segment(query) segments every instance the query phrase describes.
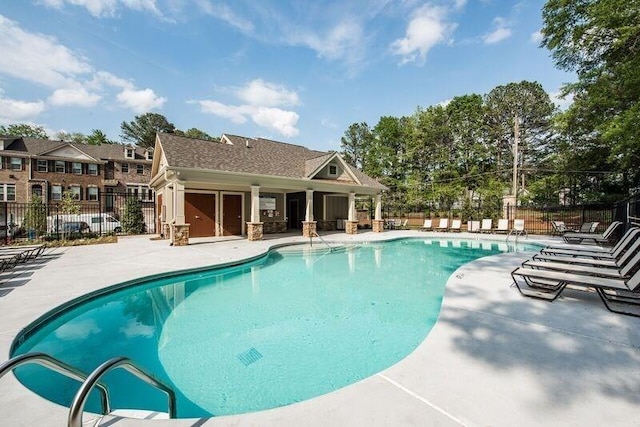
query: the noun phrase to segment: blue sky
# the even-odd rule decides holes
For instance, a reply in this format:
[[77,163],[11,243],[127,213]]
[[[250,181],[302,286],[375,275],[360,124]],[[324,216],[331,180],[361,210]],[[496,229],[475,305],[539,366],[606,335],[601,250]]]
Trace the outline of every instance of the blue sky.
[[163,114],[180,129],[198,128],[216,136],[225,133],[274,139],[322,150],[339,149],[340,140],[349,124],[365,121],[373,127],[381,116],[411,115],[417,108],[446,102],[456,96],[474,93],[485,94],[496,86],[524,80],[537,81],[553,96],[572,76],[555,69],[546,49],[538,48],[542,1],[456,0],[428,1],[355,0],[351,1],[205,0],[0,0],[0,124],[29,123],[44,126],[52,137],[57,131],[90,133],[92,129],[101,129],[112,139],[120,141],[120,124],[148,111]]

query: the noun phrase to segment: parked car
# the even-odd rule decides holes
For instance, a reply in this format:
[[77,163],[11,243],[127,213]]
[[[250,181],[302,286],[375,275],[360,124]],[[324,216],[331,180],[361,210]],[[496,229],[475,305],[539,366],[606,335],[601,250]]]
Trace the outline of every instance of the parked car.
[[72,222],[67,222],[63,223],[62,228],[62,233],[79,233],[81,234],[91,232],[91,230],[89,226],[86,222],[82,221],[76,221]]

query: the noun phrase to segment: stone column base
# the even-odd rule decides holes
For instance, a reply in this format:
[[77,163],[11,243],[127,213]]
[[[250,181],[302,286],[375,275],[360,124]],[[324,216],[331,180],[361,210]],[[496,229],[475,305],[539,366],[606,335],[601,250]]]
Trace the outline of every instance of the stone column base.
[[346,222],[345,220],[345,228],[346,234],[357,234],[358,230],[357,225],[358,225],[358,221],[351,221],[347,220]]
[[303,230],[302,233],[303,237],[314,237],[317,233],[317,222],[315,221],[304,221],[302,222],[303,226]]
[[172,242],[171,242],[173,246],[185,246],[189,244],[189,230],[190,224],[173,224],[173,238]]
[[260,222],[259,223],[255,223],[247,222],[247,232],[248,240],[251,241],[258,241],[263,239],[263,227],[264,223]]
[[373,220],[372,223],[372,228],[373,232],[383,232],[384,228],[384,220]]

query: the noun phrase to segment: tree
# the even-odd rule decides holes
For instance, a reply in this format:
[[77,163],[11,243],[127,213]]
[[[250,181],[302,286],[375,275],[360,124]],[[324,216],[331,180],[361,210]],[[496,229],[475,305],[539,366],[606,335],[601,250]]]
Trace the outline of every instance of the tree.
[[130,234],[141,234],[145,232],[146,224],[145,226],[144,216],[140,200],[134,196],[127,197],[123,217],[121,223],[124,232]]
[[608,154],[611,165],[628,178],[626,187],[640,185],[640,171],[637,166],[640,161],[640,58],[640,6],[637,0],[549,0],[543,9],[542,45],[550,50],[557,66],[564,70],[577,72],[578,81],[564,86],[563,93],[573,95],[574,102],[567,112],[567,123],[572,134],[592,141],[599,139],[609,147]]
[[74,143],[78,144],[82,144],[86,143],[86,141],[87,137],[83,134],[79,132],[75,132],[69,133],[62,131],[61,131],[56,134],[56,139],[63,141],[71,142]]
[[36,195],[32,195],[31,201],[29,203],[24,217],[23,224],[27,232],[27,233],[34,232],[36,236],[43,235],[46,231],[46,208],[40,196]]
[[218,137],[214,137],[203,131],[199,129],[195,128],[191,128],[186,131],[175,130],[175,134],[178,135],[196,139],[215,141],[219,141],[221,139]]
[[364,171],[367,165],[367,159],[372,142],[372,133],[367,123],[364,122],[360,123],[355,123],[349,126],[341,140],[342,154],[347,162],[348,163],[357,168]]
[[86,143],[90,145],[115,144],[114,141],[108,139],[105,133],[97,129],[93,129],[91,134],[86,137]]
[[175,126],[167,120],[165,116],[157,113],[147,113],[140,116],[136,116],[134,120],[128,123],[123,121],[121,124],[121,136],[123,140],[134,143],[139,146],[145,148],[153,148],[155,144],[156,132],[175,133]]
[[7,126],[0,126],[0,135],[10,135],[15,136],[35,138],[42,139],[48,139],[49,137],[46,132],[42,126],[31,125],[27,124],[12,124]]

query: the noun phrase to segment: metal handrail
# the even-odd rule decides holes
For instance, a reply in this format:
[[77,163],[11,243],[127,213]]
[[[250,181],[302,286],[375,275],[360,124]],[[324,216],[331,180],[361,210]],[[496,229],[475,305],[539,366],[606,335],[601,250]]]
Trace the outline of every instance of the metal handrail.
[[332,251],[334,248],[325,241],[318,233],[314,231],[314,232],[311,233],[309,237],[310,239],[310,246],[312,247],[313,245],[312,240],[314,235],[317,237]]
[[[50,369],[58,373],[67,377],[83,383],[88,377],[85,373],[55,358],[44,353],[36,352],[15,356],[0,366],[0,379],[7,373],[24,364],[35,363]],[[102,413],[107,415],[110,411],[109,396],[107,388],[101,383],[95,383],[100,391],[101,397]]]
[[116,357],[105,362],[94,370],[86,379],[76,394],[71,405],[68,420],[68,427],[82,427],[82,416],[87,399],[93,387],[97,385],[100,378],[109,371],[116,368],[122,368],[148,384],[166,393],[168,397],[169,418],[176,418],[176,399],[174,391],[172,389],[138,367],[129,359],[125,357]]

